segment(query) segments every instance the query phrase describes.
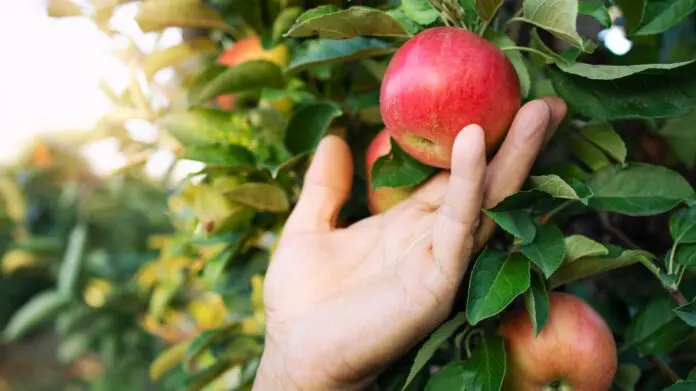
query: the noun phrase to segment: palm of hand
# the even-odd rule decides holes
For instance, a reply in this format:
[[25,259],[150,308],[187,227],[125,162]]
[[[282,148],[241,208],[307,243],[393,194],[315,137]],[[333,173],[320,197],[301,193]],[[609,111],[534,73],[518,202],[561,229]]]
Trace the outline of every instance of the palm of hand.
[[[452,172],[437,175],[410,197],[384,214],[373,216],[347,228],[335,229],[336,217],[351,188],[352,163],[347,144],[334,136],[322,141],[308,173],[302,195],[285,228],[267,274],[264,294],[267,316],[266,352],[273,356],[274,376],[282,380],[284,389],[360,389],[368,385],[387,364],[402,355],[446,318],[467,267],[476,242],[481,243],[487,239],[494,227],[491,221],[483,220],[479,228],[480,208],[491,206],[518,189],[524,180],[548,130],[556,127],[566,108],[555,100],[531,103],[522,109],[506,141],[493,161],[487,167],[482,132],[477,126],[461,132],[454,148]],[[554,105],[561,108],[555,114]]]

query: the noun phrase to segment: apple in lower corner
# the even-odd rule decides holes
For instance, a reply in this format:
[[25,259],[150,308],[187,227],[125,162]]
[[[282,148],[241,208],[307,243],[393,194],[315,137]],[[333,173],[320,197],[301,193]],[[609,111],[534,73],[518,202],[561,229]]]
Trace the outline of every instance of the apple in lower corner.
[[384,187],[374,190],[372,186],[372,177],[371,172],[375,162],[381,157],[387,155],[391,150],[391,141],[390,132],[385,129],[377,134],[370,143],[366,152],[366,162],[368,193],[368,208],[374,214],[382,213],[404,200],[412,193],[413,188],[398,188]]
[[539,335],[535,336],[530,318],[524,308],[520,308],[503,321],[498,332],[505,340],[507,355],[507,367],[503,389],[507,391],[604,391],[609,390],[617,370],[617,357],[616,346],[611,330],[601,316],[583,300],[566,293],[549,293],[550,311],[548,321]]
[[482,37],[458,27],[435,27],[417,34],[400,47],[389,63],[382,84],[380,94],[380,111],[385,124],[400,147],[420,162],[431,166],[448,169],[451,165],[452,145],[458,133],[467,125],[478,124],[484,129],[487,151],[491,151],[501,142],[521,104],[520,83],[513,65],[501,50]]
[[[282,69],[288,66],[290,59],[290,53],[288,48],[285,44],[280,44],[273,48],[268,50],[263,47],[259,36],[248,36],[237,41],[223,52],[218,58],[217,64],[232,67],[236,66],[248,61],[259,60],[266,60],[274,63]],[[234,110],[236,106],[236,95],[224,95],[216,98],[216,102],[219,107],[225,110]],[[282,102],[283,105],[287,105],[287,102]]]

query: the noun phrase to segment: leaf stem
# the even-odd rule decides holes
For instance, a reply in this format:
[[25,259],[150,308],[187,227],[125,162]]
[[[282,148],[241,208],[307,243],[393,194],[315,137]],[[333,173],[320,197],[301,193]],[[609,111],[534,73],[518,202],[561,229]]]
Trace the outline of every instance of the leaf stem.
[[481,335],[484,333],[481,329],[474,329],[466,336],[464,345],[465,351],[468,360],[471,357],[472,353],[471,345],[471,341],[474,336]]
[[674,266],[674,261],[676,250],[678,244],[679,243],[675,241],[670,251],[670,256],[668,262],[667,269],[668,267],[668,274],[671,275],[675,273]]
[[597,215],[599,215],[600,220],[605,229],[606,229],[620,240],[622,241],[624,245],[632,249],[640,249],[640,246],[639,246],[623,232],[612,224],[607,213],[605,212],[601,212]]
[[573,204],[577,200],[567,200],[558,206],[539,218],[539,222],[543,224],[544,224],[554,216]]

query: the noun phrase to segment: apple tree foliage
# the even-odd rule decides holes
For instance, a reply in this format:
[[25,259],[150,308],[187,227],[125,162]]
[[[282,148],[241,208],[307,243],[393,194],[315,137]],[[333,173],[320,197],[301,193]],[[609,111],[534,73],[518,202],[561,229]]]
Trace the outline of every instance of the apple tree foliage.
[[[411,37],[428,28],[452,24],[473,31],[497,45],[511,60],[519,77],[524,101],[550,95],[563,97],[570,111],[540,156],[523,190],[482,212],[497,223],[498,231],[472,263],[450,319],[378,379],[379,390],[499,390],[505,373],[505,348],[495,331],[501,315],[515,306],[525,306],[538,334],[548,318],[548,291],[563,290],[584,298],[606,319],[617,341],[619,368],[613,386],[615,390],[696,390],[694,346],[696,321],[696,128],[696,0],[630,0],[598,1],[556,0],[351,0],[304,1],[296,0],[142,0],[135,19],[143,31],[158,32],[175,26],[191,33],[182,44],[149,55],[144,72],[149,81],[161,70],[172,66],[183,72],[181,88],[167,108],[151,111],[148,118],[171,137],[179,158],[204,163],[203,169],[173,189],[167,211],[176,232],[158,241],[159,258],[142,266],[136,278],[149,299],[146,316],[161,328],[183,331],[166,339],[170,346],[150,365],[150,376],[175,389],[249,389],[263,348],[264,318],[261,285],[276,239],[298,196],[309,157],[323,135],[334,132],[349,140],[356,162],[355,188],[339,219],[346,225],[367,216],[364,152],[369,141],[381,128],[378,88],[391,55]],[[415,186],[436,172],[398,150],[374,166],[374,186]],[[290,56],[287,65],[268,60],[252,60],[230,67],[217,64],[216,57],[230,44],[252,34],[258,36],[264,48],[287,46]],[[611,33],[624,30],[633,47],[623,55],[612,54],[605,29]],[[220,106],[220,96],[235,95],[234,108]],[[61,11],[70,15],[69,1],[63,1]]]

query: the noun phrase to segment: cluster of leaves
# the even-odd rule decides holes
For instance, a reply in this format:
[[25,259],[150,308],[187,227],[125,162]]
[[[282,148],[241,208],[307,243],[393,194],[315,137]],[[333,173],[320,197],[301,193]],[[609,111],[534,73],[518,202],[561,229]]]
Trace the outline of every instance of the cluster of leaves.
[[[204,168],[179,186],[169,200],[169,214],[176,231],[156,241],[160,257],[140,269],[137,280],[149,299],[146,328],[173,345],[151,365],[151,376],[176,389],[249,389],[262,348],[263,316],[260,287],[276,239],[299,192],[307,157],[327,131],[343,135],[352,147],[357,168],[353,193],[340,218],[345,225],[366,216],[364,150],[370,139],[382,126],[379,109],[379,87],[391,54],[416,33],[433,26],[456,25],[479,34],[501,48],[516,68],[525,100],[556,94],[569,103],[569,115],[539,160],[525,188],[484,213],[501,227],[496,237],[478,254],[452,318],[379,379],[380,390],[500,389],[505,372],[505,347],[494,331],[501,314],[519,302],[529,310],[537,333],[542,331],[549,313],[548,291],[564,289],[584,298],[606,318],[618,342],[620,367],[614,386],[617,390],[687,389],[695,384],[688,375],[696,361],[687,354],[693,345],[696,308],[693,280],[696,263],[696,195],[690,183],[696,163],[696,70],[692,12],[696,9],[694,1],[650,1],[580,2],[576,0],[440,0],[354,1],[346,6],[339,1],[143,0],[136,19],[144,32],[179,27],[201,33],[179,45],[148,56],[148,76],[196,57],[210,64],[186,79],[171,106],[157,112],[140,103],[140,111],[175,140],[180,158],[204,163]],[[374,166],[374,186],[414,187],[436,171],[419,164],[393,144],[394,152]],[[256,35],[265,49],[283,46],[290,52],[288,63],[260,58],[229,67],[214,61],[230,43]],[[592,38],[579,34],[578,24],[617,28],[609,7],[618,7],[634,47],[625,57],[614,56]],[[228,96],[235,96],[233,108],[220,103]]]
[[[14,167],[6,168],[0,180],[2,190],[0,198],[9,229],[2,242],[3,252],[0,285],[3,295],[1,326],[3,343],[16,342],[51,327],[58,339],[57,359],[59,364],[87,368],[76,381],[92,383],[96,389],[138,389],[157,386],[146,380],[142,368],[156,356],[161,344],[144,331],[138,320],[147,300],[132,278],[141,264],[158,253],[147,248],[146,236],[154,232],[166,232],[170,230],[168,219],[163,215],[165,194],[160,187],[136,177],[101,178],[90,172],[89,167],[71,148],[49,142],[37,142],[29,156]],[[89,142],[72,139],[73,146]]]

